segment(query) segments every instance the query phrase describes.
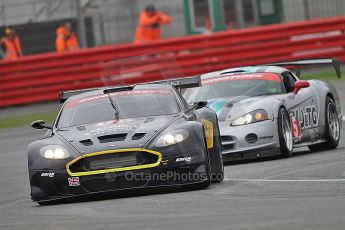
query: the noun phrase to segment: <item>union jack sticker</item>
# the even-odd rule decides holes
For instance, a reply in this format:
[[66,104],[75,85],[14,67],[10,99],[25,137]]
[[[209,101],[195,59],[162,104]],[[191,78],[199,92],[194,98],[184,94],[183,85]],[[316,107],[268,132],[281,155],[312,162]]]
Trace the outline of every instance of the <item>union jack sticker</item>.
[[70,177],[72,178],[68,178],[68,179],[69,186],[73,186],[72,187],[76,186],[80,186],[80,184],[79,177]]

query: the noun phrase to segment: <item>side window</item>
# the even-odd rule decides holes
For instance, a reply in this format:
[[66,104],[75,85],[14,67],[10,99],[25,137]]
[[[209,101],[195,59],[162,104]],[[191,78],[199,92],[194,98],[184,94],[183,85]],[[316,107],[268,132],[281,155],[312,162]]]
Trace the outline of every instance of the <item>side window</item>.
[[288,93],[292,92],[294,88],[294,83],[296,82],[296,78],[289,72],[285,72],[281,75],[283,76],[283,80],[286,91]]

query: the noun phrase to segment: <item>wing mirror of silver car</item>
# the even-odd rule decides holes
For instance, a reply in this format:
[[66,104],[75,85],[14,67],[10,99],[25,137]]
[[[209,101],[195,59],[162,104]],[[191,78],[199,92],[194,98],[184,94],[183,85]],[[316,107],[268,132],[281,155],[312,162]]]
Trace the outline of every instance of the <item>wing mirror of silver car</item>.
[[300,81],[296,81],[294,84],[293,94],[297,94],[298,93],[300,89],[304,88],[308,88],[310,85],[311,84],[307,81],[303,80],[298,80]]
[[33,121],[31,124],[31,127],[35,129],[52,129],[52,126],[46,124],[45,121],[41,120],[35,120],[37,121]]

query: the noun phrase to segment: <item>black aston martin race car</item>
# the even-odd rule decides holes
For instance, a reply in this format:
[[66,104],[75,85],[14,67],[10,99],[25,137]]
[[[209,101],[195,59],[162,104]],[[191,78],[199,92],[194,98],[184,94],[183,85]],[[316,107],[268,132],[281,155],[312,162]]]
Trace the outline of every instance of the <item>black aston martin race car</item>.
[[31,124],[33,128],[48,130],[44,138],[31,143],[28,148],[28,163],[32,200],[40,203],[94,193],[163,186],[181,186],[187,189],[196,189],[208,187],[212,181],[219,182],[223,180],[223,166],[218,124],[216,113],[205,106],[206,102],[200,102],[189,106],[178,91],[182,88],[197,86],[201,83],[199,78],[186,78],[182,80],[170,81],[170,84],[153,83],[128,86],[64,92],[60,94],[60,100],[65,101],[53,125],[46,125],[44,121],[36,121]]

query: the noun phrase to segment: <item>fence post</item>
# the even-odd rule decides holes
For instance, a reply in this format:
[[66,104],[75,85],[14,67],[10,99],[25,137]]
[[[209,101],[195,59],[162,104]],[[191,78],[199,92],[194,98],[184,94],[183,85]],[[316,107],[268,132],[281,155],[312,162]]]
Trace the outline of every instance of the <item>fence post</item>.
[[85,24],[84,17],[83,8],[81,5],[81,4],[80,0],[75,0],[75,2],[77,22],[78,38],[79,38],[80,46],[83,48],[87,47],[87,42]]
[[236,17],[237,24],[238,28],[244,28],[245,26],[244,16],[244,12],[243,7],[242,0],[235,0]]

